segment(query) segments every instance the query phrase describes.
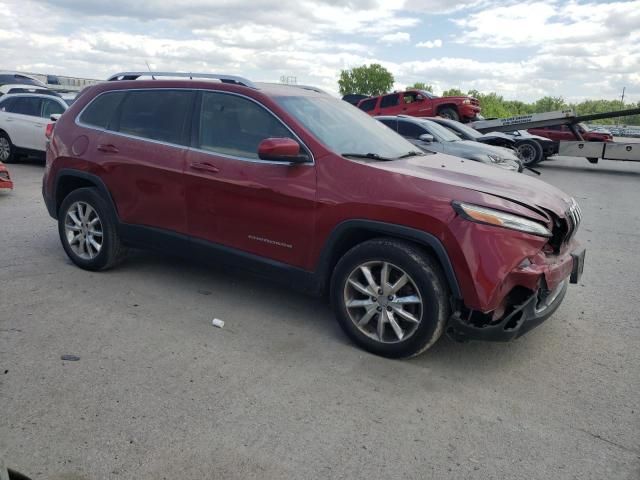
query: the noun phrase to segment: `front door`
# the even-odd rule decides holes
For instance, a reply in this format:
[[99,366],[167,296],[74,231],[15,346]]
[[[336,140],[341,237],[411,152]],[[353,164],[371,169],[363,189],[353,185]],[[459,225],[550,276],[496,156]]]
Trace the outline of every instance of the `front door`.
[[316,199],[316,171],[314,163],[294,164],[260,160],[257,155],[258,145],[264,138],[289,137],[299,141],[283,123],[262,106],[249,98],[228,93],[204,91],[199,95],[195,111],[193,148],[187,153],[186,170],[186,199],[190,234],[193,238],[227,246],[249,253],[301,267],[308,261],[309,244],[314,232]]
[[13,98],[13,101],[7,109],[5,115],[5,121],[8,122],[7,129],[10,132],[11,140],[16,146],[26,149],[33,150],[40,150],[44,151],[46,121],[41,117],[42,101],[41,97],[29,96]]

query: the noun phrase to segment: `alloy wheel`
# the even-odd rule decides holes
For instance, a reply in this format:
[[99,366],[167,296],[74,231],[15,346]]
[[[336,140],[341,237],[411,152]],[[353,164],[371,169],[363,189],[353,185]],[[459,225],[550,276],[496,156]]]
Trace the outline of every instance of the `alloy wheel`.
[[361,333],[374,340],[384,343],[397,343],[406,340],[415,333],[422,319],[423,303],[420,293],[413,279],[403,270],[390,262],[378,261],[371,261],[360,265],[353,270],[345,283],[343,296],[346,309],[350,319]]
[[103,230],[102,223],[95,209],[87,203],[82,201],[77,201],[70,206],[66,213],[64,226],[66,239],[71,250],[79,257],[84,260],[93,260],[100,252],[103,245]]
[[530,163],[534,161],[536,157],[536,152],[535,148],[531,145],[527,144],[523,144],[518,147],[518,152],[522,161],[525,165]]
[[9,141],[6,137],[0,137],[0,161],[4,162],[8,160],[11,152],[11,147]]

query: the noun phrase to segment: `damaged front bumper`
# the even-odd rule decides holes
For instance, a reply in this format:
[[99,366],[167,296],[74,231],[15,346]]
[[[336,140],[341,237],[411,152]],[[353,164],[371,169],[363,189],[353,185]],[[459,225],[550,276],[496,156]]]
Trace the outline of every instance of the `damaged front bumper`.
[[523,335],[542,323],[554,313],[562,302],[566,293],[569,283],[578,283],[582,274],[584,266],[585,250],[582,249],[571,254],[573,263],[570,276],[561,281],[550,291],[544,285],[533,293],[510,306],[503,317],[495,321],[483,321],[483,316],[477,312],[457,310],[450,318],[447,332],[454,340],[461,341],[475,340],[494,341],[511,341]]

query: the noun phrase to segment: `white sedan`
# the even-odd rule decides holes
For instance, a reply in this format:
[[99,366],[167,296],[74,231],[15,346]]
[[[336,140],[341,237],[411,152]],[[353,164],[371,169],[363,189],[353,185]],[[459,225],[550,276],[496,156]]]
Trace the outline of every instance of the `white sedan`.
[[15,162],[20,154],[30,154],[43,155],[46,148],[46,141],[45,132],[47,124],[51,122],[51,115],[58,115],[66,111],[68,105],[62,98],[48,94],[28,94],[17,93],[4,95],[0,99],[0,162],[10,163]]

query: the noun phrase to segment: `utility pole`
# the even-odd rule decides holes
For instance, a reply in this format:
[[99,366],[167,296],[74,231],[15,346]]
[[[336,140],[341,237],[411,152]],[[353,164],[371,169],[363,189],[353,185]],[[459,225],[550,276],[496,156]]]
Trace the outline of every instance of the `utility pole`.
[[623,109],[624,107],[624,99],[626,87],[623,87],[621,98],[622,106]]

